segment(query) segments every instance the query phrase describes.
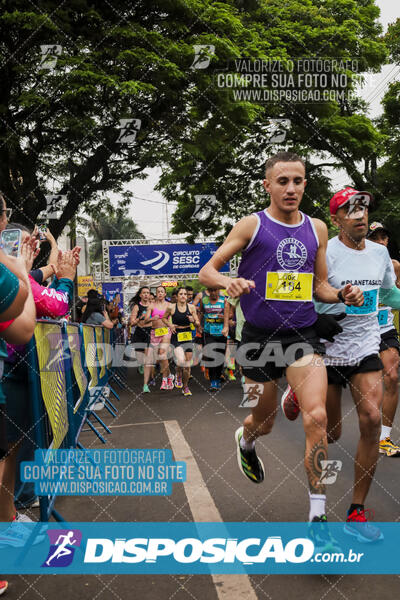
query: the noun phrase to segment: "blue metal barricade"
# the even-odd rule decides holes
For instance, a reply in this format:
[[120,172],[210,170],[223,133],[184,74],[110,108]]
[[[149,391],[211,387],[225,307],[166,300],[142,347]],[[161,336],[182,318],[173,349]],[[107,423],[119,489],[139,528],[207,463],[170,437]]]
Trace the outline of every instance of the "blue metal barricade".
[[[106,432],[110,434],[110,430],[96,412],[95,404],[100,401],[112,416],[116,416],[116,410],[105,393],[112,371],[112,355],[111,336],[105,335],[102,327],[43,319],[38,320],[33,337],[27,346],[26,359],[28,363],[29,393],[31,401],[33,421],[33,438],[37,449],[47,450],[78,447],[83,448],[79,440],[80,434],[85,423],[105,444],[105,440],[93,423],[92,419],[102,426]],[[51,516],[62,522],[62,516],[55,510],[54,505],[57,495],[56,491],[50,496],[42,496],[40,500],[40,511],[41,521],[47,521]]]

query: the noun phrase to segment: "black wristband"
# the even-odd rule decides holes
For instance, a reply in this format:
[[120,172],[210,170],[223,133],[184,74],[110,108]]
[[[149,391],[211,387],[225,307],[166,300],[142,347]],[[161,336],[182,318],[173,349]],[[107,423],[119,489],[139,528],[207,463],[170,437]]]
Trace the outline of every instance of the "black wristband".
[[344,303],[345,301],[344,296],[343,298],[342,290],[339,290],[337,294],[337,296],[340,302]]

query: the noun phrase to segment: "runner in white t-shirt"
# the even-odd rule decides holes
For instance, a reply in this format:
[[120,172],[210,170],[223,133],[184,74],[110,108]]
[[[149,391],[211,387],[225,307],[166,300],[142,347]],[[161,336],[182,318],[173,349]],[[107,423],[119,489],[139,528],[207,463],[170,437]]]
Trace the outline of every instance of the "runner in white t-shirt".
[[[345,532],[357,537],[359,541],[370,542],[383,538],[379,529],[368,523],[363,505],[377,464],[381,423],[381,409],[383,397],[381,381],[383,365],[379,356],[380,330],[377,317],[379,301],[395,308],[400,307],[400,292],[395,285],[395,275],[392,263],[386,248],[365,239],[368,231],[368,208],[371,197],[369,193],[347,188],[333,195],[330,204],[331,220],[339,229],[339,235],[329,241],[327,250],[328,282],[339,289],[348,283],[359,286],[363,292],[365,301],[362,307],[353,307],[343,304],[329,305],[316,302],[316,308],[319,313],[339,314],[345,312],[346,316],[340,323],[344,331],[336,335],[333,342],[326,342],[325,364],[327,365],[328,381],[327,411],[328,419],[328,442],[335,442],[341,436],[341,391],[348,383],[358,412],[360,437],[355,458],[355,479],[352,502],[347,514]],[[282,407],[286,416],[291,419],[296,418],[299,410],[296,406],[296,397],[289,388],[282,399]]]
[[338,314],[346,312],[346,317],[339,322],[343,330],[332,342],[326,342],[326,353],[325,362],[327,366],[347,367],[368,359],[369,363],[378,365],[378,371],[382,368],[380,362],[376,362],[374,358],[379,358],[380,334],[380,328],[377,318],[378,312],[379,288],[391,289],[395,283],[395,275],[387,249],[368,240],[362,239],[365,245],[364,249],[354,249],[349,247],[337,236],[328,241],[327,257],[328,271],[328,282],[334,285],[339,282],[351,283],[360,287],[363,291],[365,300],[362,307],[346,307],[342,304],[332,306],[317,302],[316,307],[318,313]]

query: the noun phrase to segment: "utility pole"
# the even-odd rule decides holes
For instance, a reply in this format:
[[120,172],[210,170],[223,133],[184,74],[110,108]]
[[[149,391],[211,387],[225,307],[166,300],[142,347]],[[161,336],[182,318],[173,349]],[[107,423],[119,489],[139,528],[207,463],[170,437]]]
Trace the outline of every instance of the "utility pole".
[[[77,321],[77,317],[76,304],[78,297],[78,290],[77,273],[73,283],[73,296],[72,315],[72,319],[75,323]],[[76,218],[75,216],[71,218],[69,225],[70,231],[69,230],[70,246],[71,251],[76,245]]]

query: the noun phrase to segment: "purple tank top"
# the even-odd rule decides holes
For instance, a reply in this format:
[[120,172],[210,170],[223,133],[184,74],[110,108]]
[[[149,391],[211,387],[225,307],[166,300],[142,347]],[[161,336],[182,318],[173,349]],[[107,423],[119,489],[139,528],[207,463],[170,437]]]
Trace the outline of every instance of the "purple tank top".
[[277,333],[311,326],[316,320],[316,312],[312,301],[273,300],[266,299],[267,272],[285,272],[314,273],[314,267],[316,255],[318,248],[318,238],[311,220],[308,216],[301,213],[302,221],[297,225],[288,225],[274,219],[265,210],[255,213],[259,221],[252,239],[246,249],[242,250],[242,256],[238,271],[238,277],[254,280],[256,287],[248,294],[241,296],[240,302],[246,321],[256,327]]

